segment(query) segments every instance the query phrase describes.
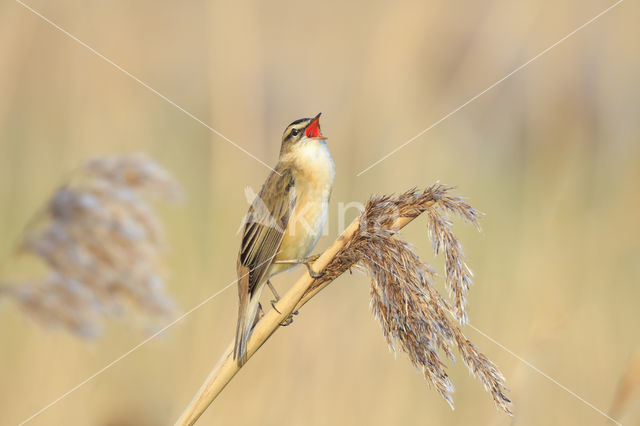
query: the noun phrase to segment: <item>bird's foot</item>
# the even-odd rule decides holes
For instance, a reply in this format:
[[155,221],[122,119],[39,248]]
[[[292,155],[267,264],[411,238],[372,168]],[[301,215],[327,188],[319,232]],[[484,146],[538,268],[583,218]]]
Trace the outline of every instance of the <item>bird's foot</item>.
[[308,272],[311,277],[315,279],[320,278],[324,275],[324,272],[318,272],[314,271],[311,264],[312,260],[306,260],[304,263],[304,264],[307,268]]
[[271,280],[267,280],[267,282],[266,282],[275,298],[270,301],[270,303],[273,309],[279,314],[281,314],[281,313],[277,308],[275,305],[280,299],[280,297],[277,291],[270,281]]
[[317,272],[313,270],[311,263],[316,261],[321,255],[315,255],[300,259],[282,260],[277,260],[272,263],[279,264],[304,264],[308,271],[310,276],[315,279],[323,276],[325,274],[322,272]]
[[[273,293],[276,298],[270,301],[271,306],[278,314],[282,315],[282,314],[278,308],[277,309],[276,304],[280,299],[280,298],[277,292],[274,287],[273,287],[269,281],[267,281]],[[298,315],[299,311],[295,311],[297,312],[292,313],[289,317],[280,323],[281,326],[286,326],[290,325],[293,321],[293,317],[294,315]]]
[[[280,323],[280,326],[287,326],[293,323],[293,316],[298,315],[300,311],[295,311],[286,319]],[[276,304],[278,300],[271,300],[270,302],[272,307],[278,314],[282,315],[282,314],[278,309],[275,304]]]
[[315,272],[312,268],[312,267],[311,263],[315,262],[320,256],[320,254],[316,254],[318,255],[312,255],[305,258],[304,258],[302,263],[306,266],[309,273],[312,278],[319,278],[323,276],[325,272]]
[[293,323],[294,319],[293,317],[296,315],[298,315],[299,311],[296,311],[293,313],[286,319],[280,323],[280,326],[287,326]]

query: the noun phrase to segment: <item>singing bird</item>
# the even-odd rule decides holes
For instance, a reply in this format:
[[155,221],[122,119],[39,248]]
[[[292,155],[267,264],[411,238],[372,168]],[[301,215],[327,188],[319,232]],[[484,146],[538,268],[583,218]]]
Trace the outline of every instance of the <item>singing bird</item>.
[[238,365],[243,365],[247,358],[247,342],[260,306],[259,300],[265,284],[269,284],[277,300],[277,294],[269,281],[270,277],[301,263],[305,264],[313,277],[319,276],[311,268],[308,257],[317,243],[326,223],[329,203],[335,175],[334,164],[326,143],[326,138],[320,133],[319,114],[313,118],[305,118],[294,121],[284,131],[278,163],[263,185],[261,190],[249,209],[244,229],[237,263],[239,308],[234,355]]

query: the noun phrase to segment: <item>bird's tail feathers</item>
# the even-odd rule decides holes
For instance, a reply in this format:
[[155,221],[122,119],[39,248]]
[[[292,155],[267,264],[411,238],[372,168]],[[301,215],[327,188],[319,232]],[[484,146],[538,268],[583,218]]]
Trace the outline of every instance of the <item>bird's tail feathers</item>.
[[247,343],[252,329],[256,321],[257,314],[260,306],[259,301],[262,287],[251,296],[247,295],[247,297],[240,301],[237,327],[236,332],[236,337],[234,351],[234,358],[241,367],[247,360]]

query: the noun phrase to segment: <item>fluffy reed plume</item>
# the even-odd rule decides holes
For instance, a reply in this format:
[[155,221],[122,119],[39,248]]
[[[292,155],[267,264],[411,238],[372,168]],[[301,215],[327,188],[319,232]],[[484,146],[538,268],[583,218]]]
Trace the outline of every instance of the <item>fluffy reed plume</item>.
[[165,247],[162,226],[142,195],[147,194],[175,201],[181,197],[181,189],[166,171],[142,154],[128,156],[118,156],[98,158],[87,162],[76,179],[57,190],[48,203],[39,224],[27,230],[19,252],[35,255],[47,265],[47,273],[43,278],[13,283],[2,288],[1,292],[13,298],[29,316],[46,325],[62,326],[82,336],[94,336],[101,332],[103,318],[121,314],[127,305],[132,305],[142,314],[148,316],[162,316],[173,312],[173,303],[163,292],[163,280],[160,268],[160,255]]
[[[465,295],[471,283],[471,274],[465,263],[460,245],[451,230],[447,214],[456,214],[477,226],[478,213],[460,199],[447,195],[451,188],[438,184],[423,191],[411,190],[397,196],[375,197],[370,200],[360,217],[352,222],[344,231],[312,264],[314,271],[321,271],[323,276],[313,279],[306,271],[277,302],[277,309],[268,310],[254,328],[247,345],[247,354],[250,359],[290,315],[300,309],[319,292],[350,268],[361,265],[371,276],[371,304],[374,315],[380,320],[385,338],[394,351],[397,346],[407,353],[412,363],[423,372],[427,381],[434,386],[448,403],[452,404],[453,386],[447,374],[443,356],[453,361],[455,349],[469,369],[484,385],[498,408],[510,414],[510,403],[502,375],[496,366],[465,337],[457,324],[466,322]],[[433,288],[431,281],[435,273],[420,260],[407,243],[398,238],[398,231],[422,213],[427,213],[429,232],[436,252],[445,252],[445,280],[454,301],[453,307]],[[234,342],[232,341],[175,424],[181,426],[194,424],[241,368],[233,357]]]
[[[397,345],[406,353],[413,364],[422,371],[426,380],[433,385],[443,398],[453,407],[451,394],[454,389],[439,353],[454,361],[453,348],[457,349],[468,368],[483,384],[499,408],[510,414],[510,403],[502,374],[495,365],[466,338],[450,314],[464,324],[467,320],[465,296],[471,284],[471,272],[465,262],[461,247],[451,230],[451,223],[446,214],[454,214],[477,226],[478,213],[461,199],[446,195],[450,188],[438,185],[423,191],[411,190],[395,197],[375,197],[370,200],[361,216],[359,229],[325,270],[325,274],[314,286],[334,279],[346,269],[357,264],[363,266],[371,277],[371,305],[374,315],[381,323],[385,338],[395,353]],[[415,217],[424,212],[428,219],[428,230],[435,253],[443,252],[445,257],[445,282],[454,302],[453,308],[430,283],[435,276],[435,272],[418,258],[409,244],[398,238],[398,230],[393,225],[400,217]]]

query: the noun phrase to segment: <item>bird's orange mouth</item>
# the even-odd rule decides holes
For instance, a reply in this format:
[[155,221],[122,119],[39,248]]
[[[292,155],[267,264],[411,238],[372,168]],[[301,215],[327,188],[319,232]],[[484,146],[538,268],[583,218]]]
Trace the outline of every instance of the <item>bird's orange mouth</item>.
[[319,122],[319,120],[321,113],[319,113],[306,128],[305,131],[305,135],[307,138],[318,139],[325,139],[322,135],[320,131]]

